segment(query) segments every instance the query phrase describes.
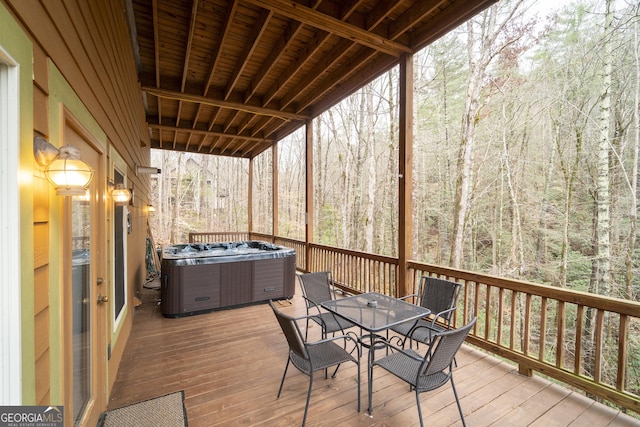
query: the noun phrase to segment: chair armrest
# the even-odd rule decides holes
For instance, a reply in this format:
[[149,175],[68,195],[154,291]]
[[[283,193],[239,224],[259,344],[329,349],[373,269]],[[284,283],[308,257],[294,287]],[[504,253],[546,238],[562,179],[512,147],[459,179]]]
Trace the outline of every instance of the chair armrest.
[[[318,315],[314,314],[306,314],[308,315],[303,315],[296,317],[295,316],[292,320],[296,321],[296,322],[309,319],[318,319]],[[320,319],[321,321],[321,316]]]
[[313,301],[309,299],[305,296],[303,294],[303,299],[306,301],[307,311],[308,314],[310,309],[314,308],[317,310],[318,314],[321,314],[322,313],[320,305],[317,304]]
[[[443,315],[447,313],[450,313],[456,310],[457,307],[454,306],[446,310],[444,310],[438,313],[434,314],[433,320],[431,322],[432,326],[434,324],[436,320],[440,317],[444,317]],[[448,325],[447,325],[448,327],[450,326]]]
[[[392,351],[400,352],[405,356],[414,360],[421,362],[424,360],[424,357],[416,353],[412,350],[407,350],[392,344],[386,339],[382,337],[378,337],[373,341],[372,346],[376,345],[376,346],[381,344],[388,348],[392,349]],[[380,347],[375,347],[378,348]]]
[[354,346],[358,353],[358,357],[360,357],[361,353],[360,347],[358,343],[357,335],[352,332],[348,332],[343,335],[338,335],[312,342],[306,342],[305,345],[308,346],[313,346],[328,342],[340,340],[345,340],[345,344],[348,340],[353,342]]
[[397,299],[402,300],[406,300],[413,297],[418,297],[418,295],[416,294],[408,294],[410,295],[406,295],[402,297],[397,298]]

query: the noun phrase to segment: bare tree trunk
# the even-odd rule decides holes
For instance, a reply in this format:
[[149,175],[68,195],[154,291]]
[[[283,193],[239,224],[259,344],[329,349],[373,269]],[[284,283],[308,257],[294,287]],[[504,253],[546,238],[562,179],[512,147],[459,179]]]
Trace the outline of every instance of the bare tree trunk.
[[480,99],[485,83],[487,69],[495,57],[515,40],[519,38],[520,34],[509,34],[502,40],[498,41],[499,36],[504,32],[505,27],[524,1],[519,0],[505,5],[510,8],[497,22],[501,4],[494,5],[478,16],[482,21],[479,27],[481,32],[478,36],[475,32],[474,20],[467,21],[467,44],[469,67],[469,72],[467,84],[465,109],[463,113],[460,146],[458,151],[456,189],[453,216],[454,220],[453,235],[450,257],[450,265],[455,268],[462,268],[463,254],[467,223],[471,209],[474,183],[474,155],[477,125],[480,119],[480,112],[486,101]]
[[630,300],[635,300],[634,298],[632,285],[634,276],[633,271],[634,263],[633,256],[636,244],[638,215],[637,211],[638,171],[638,161],[640,145],[640,47],[639,20],[636,19],[634,23],[634,36],[635,81],[635,90],[633,114],[635,133],[635,138],[633,146],[633,160],[631,178],[631,200],[629,237],[626,251],[625,262],[625,297]]
[[[318,242],[323,242],[324,219],[325,192],[320,189],[328,189],[326,180],[327,174],[326,170],[328,162],[327,160],[329,148],[331,145],[329,138],[323,144],[321,131],[322,127],[321,123],[322,115],[317,121],[313,128],[315,132],[314,142],[319,147],[325,147],[325,154],[319,149],[317,153],[314,153],[313,159],[315,163],[313,169],[317,175],[317,179],[314,179],[314,187],[313,191],[314,209],[315,211],[313,216],[316,220],[317,226],[312,228],[317,235]],[[315,240],[315,236],[311,236],[311,241]]]
[[[507,187],[509,191],[510,201],[512,210],[511,229],[511,235],[510,264],[509,269],[516,272],[516,277],[521,277],[524,272],[524,261],[523,246],[521,224],[520,208],[516,189],[515,178],[515,173],[512,169],[509,148],[507,133],[507,129],[503,128],[502,140],[503,146],[503,160]],[[508,121],[506,116],[505,105],[503,104],[502,112],[504,122],[507,123]]]
[[596,271],[596,284],[597,292],[603,295],[610,295],[611,268],[610,263],[611,259],[610,248],[610,193],[609,182],[610,126],[612,63],[611,46],[611,36],[613,21],[613,15],[611,0],[606,0],[605,34],[603,42],[604,46],[604,64],[602,72],[602,89],[600,101],[600,137],[598,153],[597,204],[597,224],[596,261],[595,265]]
[[[458,153],[457,166],[458,173],[456,183],[456,192],[454,206],[454,216],[453,239],[450,257],[450,265],[455,268],[460,268],[462,264],[463,252],[467,221],[471,205],[471,190],[473,179],[473,167],[476,125],[480,108],[480,97],[486,66],[482,61],[475,61],[473,50],[476,41],[475,38],[473,24],[469,21],[467,25],[469,64],[469,75],[467,86],[465,110],[463,114],[462,123],[461,142]],[[489,13],[495,13],[495,7],[491,7]]]
[[[382,220],[380,224],[380,231],[379,236],[381,243],[380,248],[386,243],[385,252],[392,256],[397,256],[398,252],[397,237],[398,231],[397,210],[394,205],[391,209],[387,204],[391,197],[388,197],[389,194],[397,194],[392,191],[398,187],[397,179],[391,179],[395,176],[397,153],[396,155],[395,143],[397,136],[397,128],[398,120],[395,95],[396,96],[395,87],[393,83],[397,79],[397,75],[392,68],[388,74],[389,127],[389,132],[387,146],[387,158],[386,162],[387,168],[387,172],[386,176],[390,179],[385,185],[385,191]],[[390,230],[389,234],[385,234],[388,227]],[[387,219],[390,225],[387,227]],[[386,216],[388,211],[389,217]]]
[[376,195],[377,179],[375,153],[375,125],[374,116],[377,112],[373,109],[373,97],[371,85],[367,85],[363,90],[364,101],[366,104],[366,117],[364,121],[366,128],[363,133],[365,149],[363,161],[366,163],[366,183],[364,183],[367,196],[365,202],[366,203],[364,224],[365,232],[365,238],[363,250],[369,253],[373,253],[374,227],[374,216],[376,200]]

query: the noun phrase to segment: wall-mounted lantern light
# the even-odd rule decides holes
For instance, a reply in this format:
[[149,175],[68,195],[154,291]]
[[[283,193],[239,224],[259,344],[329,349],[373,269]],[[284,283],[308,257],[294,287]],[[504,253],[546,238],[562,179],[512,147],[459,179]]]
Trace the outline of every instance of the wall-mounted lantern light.
[[153,205],[149,204],[147,206],[147,211],[150,212],[155,212],[156,210],[156,209]]
[[118,184],[112,192],[112,199],[116,205],[127,205],[131,198],[131,192],[120,184]]
[[130,190],[128,190],[122,183],[115,184],[111,181],[108,182],[108,188],[111,194],[111,197],[115,205],[122,206],[127,205],[132,198],[132,194]]
[[69,196],[80,195],[85,195],[87,187],[92,179],[94,171],[89,165],[80,159],[80,154],[78,149],[69,145],[65,145],[58,149],[47,141],[45,138],[38,136],[34,138],[34,155],[36,162],[40,165],[45,167],[44,174],[47,180],[53,185],[56,190],[57,195]]

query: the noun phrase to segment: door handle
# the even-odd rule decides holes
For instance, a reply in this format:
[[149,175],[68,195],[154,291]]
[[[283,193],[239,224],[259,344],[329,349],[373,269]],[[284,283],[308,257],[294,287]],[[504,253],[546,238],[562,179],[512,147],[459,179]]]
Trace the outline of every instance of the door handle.
[[98,295],[97,302],[99,304],[105,303],[109,301],[109,300],[108,296]]

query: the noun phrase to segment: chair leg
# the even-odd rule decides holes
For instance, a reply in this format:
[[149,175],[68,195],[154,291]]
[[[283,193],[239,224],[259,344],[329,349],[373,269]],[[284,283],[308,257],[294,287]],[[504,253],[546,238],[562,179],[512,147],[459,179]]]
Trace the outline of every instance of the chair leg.
[[282,389],[285,378],[288,368],[290,361],[290,359],[288,358],[282,378],[281,382],[277,396],[277,398],[279,398],[281,394]]
[[309,376],[310,380],[309,382],[309,386],[307,398],[305,408],[302,424],[302,427],[306,426],[305,425],[310,401],[310,397],[312,389],[313,377],[313,372],[311,372]]
[[331,377],[334,378],[335,378],[336,375],[338,370],[341,365],[342,364],[338,364],[335,369],[334,372]]
[[459,399],[455,386],[453,379],[453,377],[451,374],[450,379],[452,386],[457,405],[460,415],[463,426],[464,427],[466,427],[466,425],[463,413]]
[[424,427],[422,415],[421,410],[420,400],[419,397],[419,393],[416,388],[416,401],[419,418],[420,424],[421,427]]

